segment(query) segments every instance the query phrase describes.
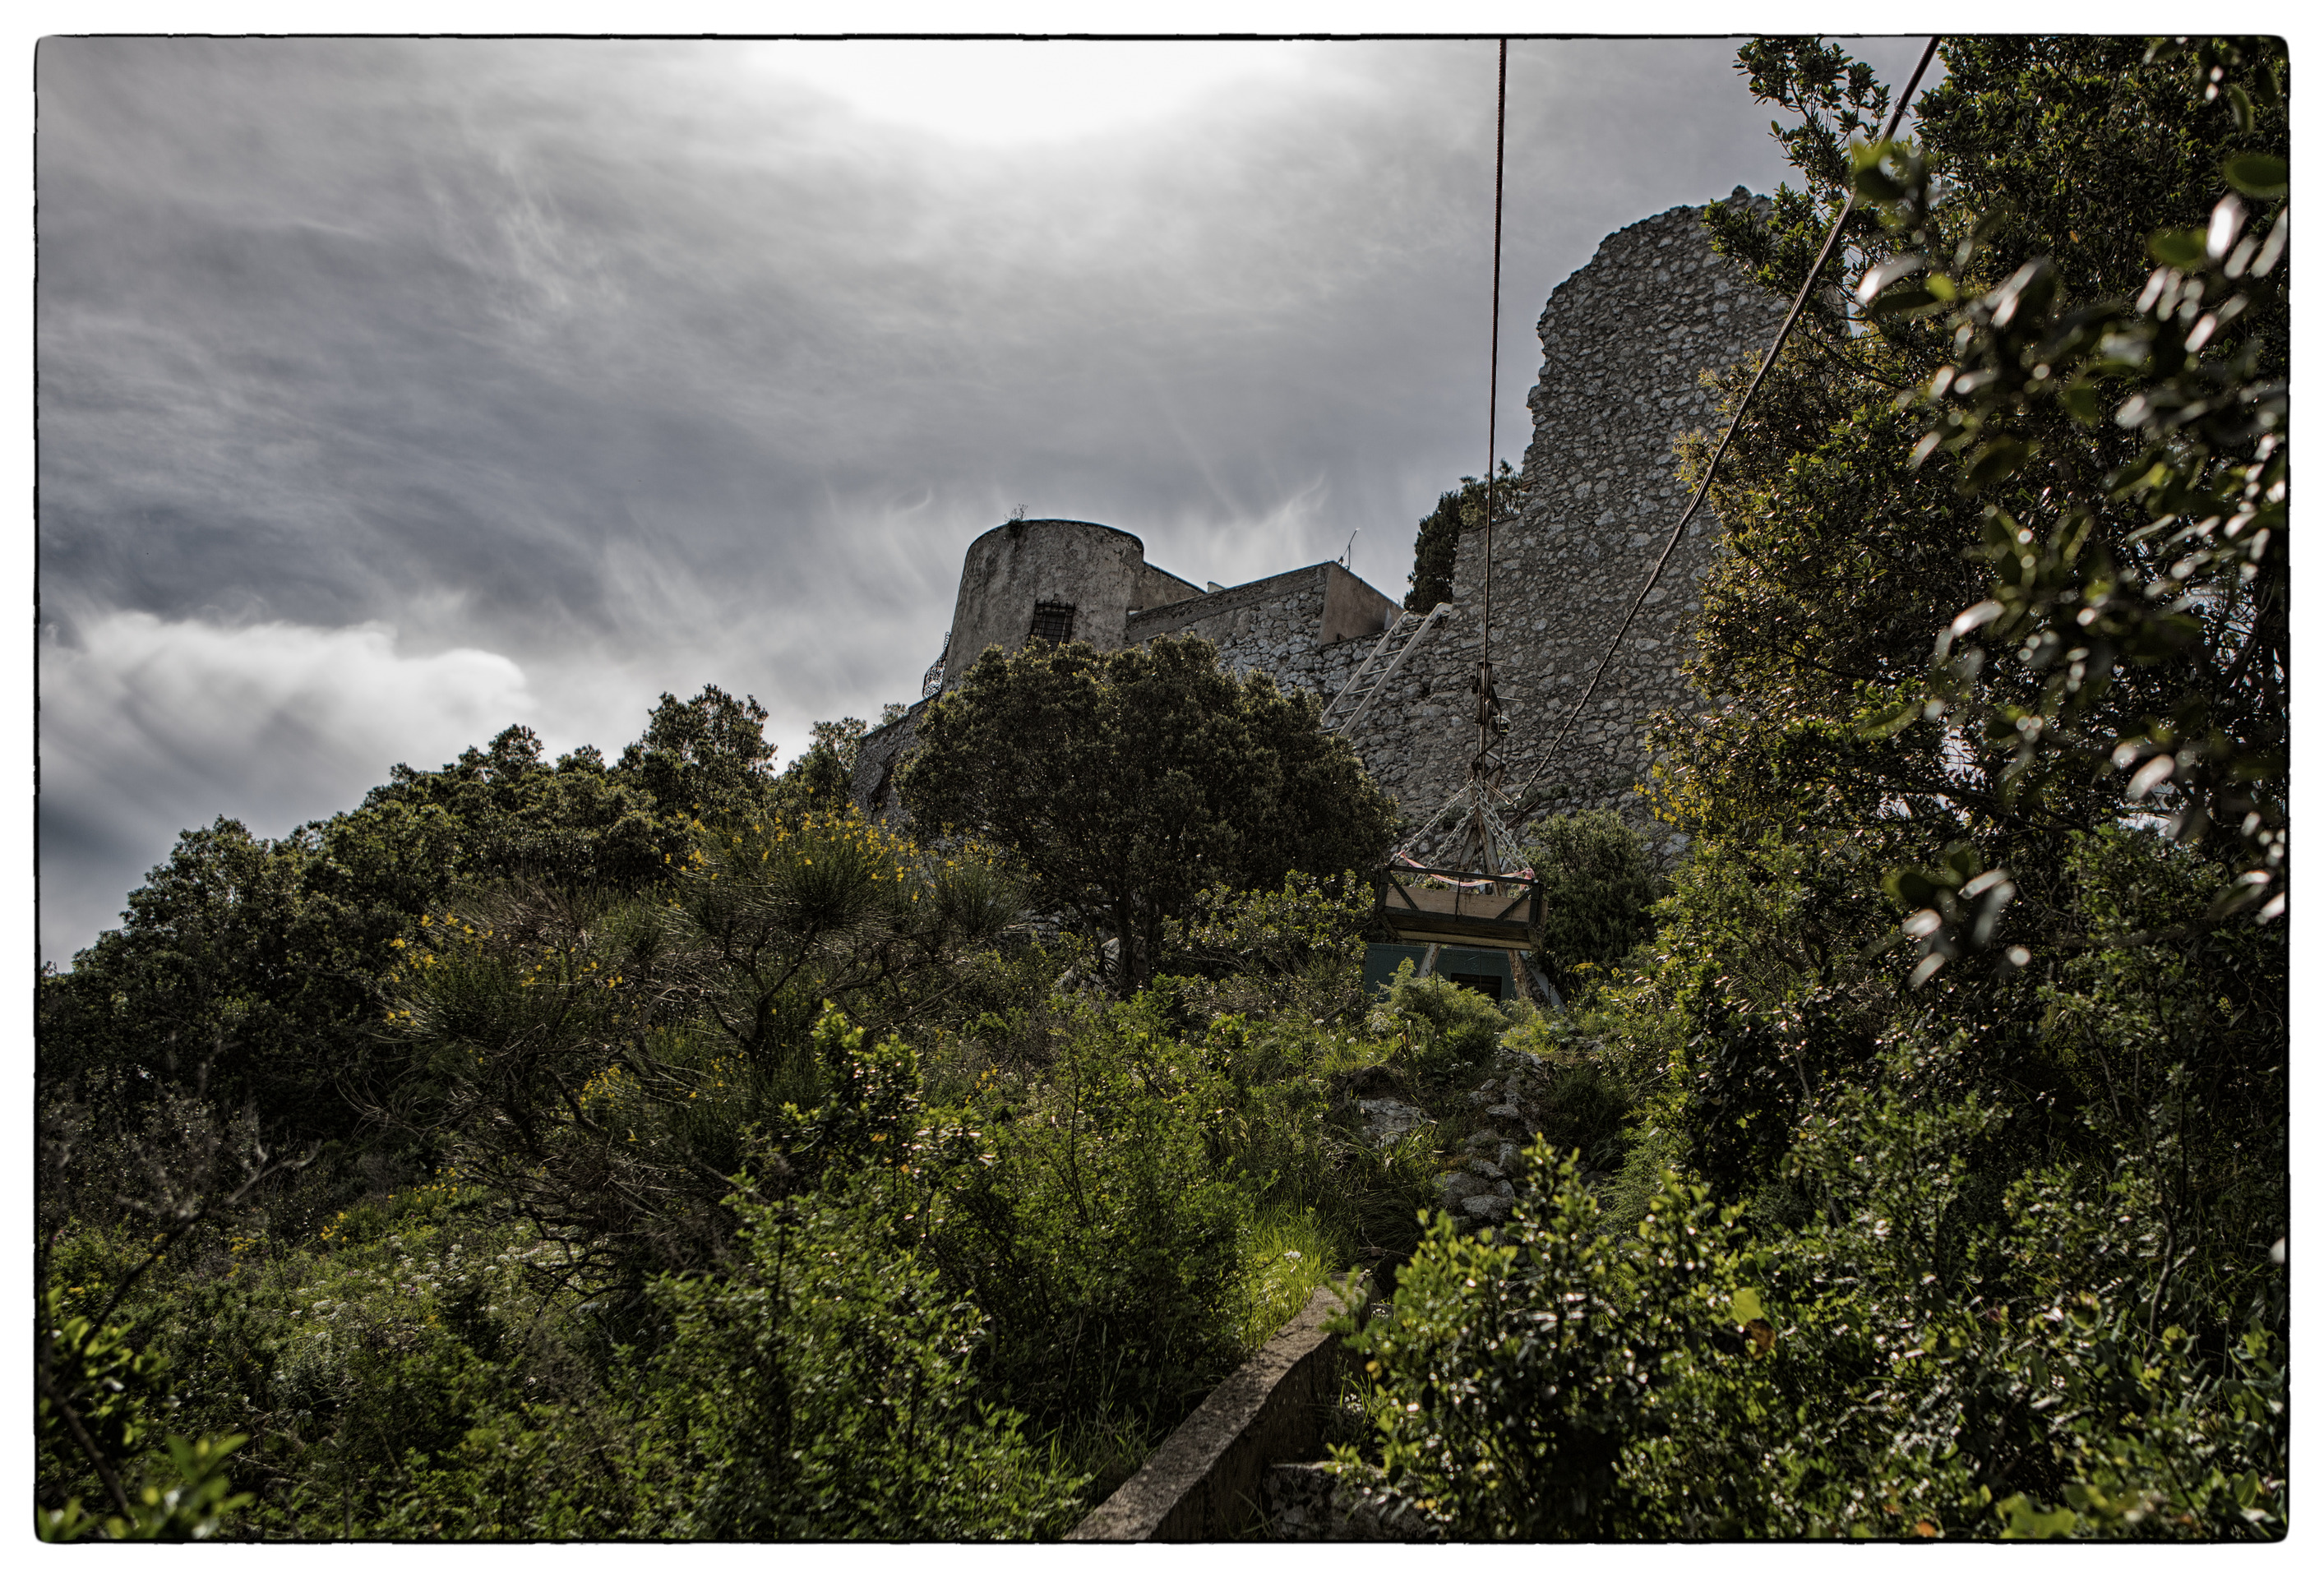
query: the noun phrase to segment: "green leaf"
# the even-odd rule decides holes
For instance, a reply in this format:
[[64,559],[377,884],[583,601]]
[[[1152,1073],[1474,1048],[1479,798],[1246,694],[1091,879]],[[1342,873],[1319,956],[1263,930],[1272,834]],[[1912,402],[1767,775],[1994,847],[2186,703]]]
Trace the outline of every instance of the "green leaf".
[[2200,265],[2205,255],[2202,234],[2191,230],[2161,229],[2153,233],[2148,239],[2148,252],[2158,261],[2169,266],[2184,269]]
[[1892,869],[1885,873],[1882,879],[1883,889],[1902,906],[1916,910],[1929,904],[1937,895],[1939,889],[1927,875],[1917,869],[1905,867]]
[[1923,702],[1923,697],[1914,696],[1893,705],[1858,722],[1854,729],[1858,738],[1867,741],[1887,739],[1900,732],[1921,716]]
[[1859,199],[1874,203],[1892,203],[1904,195],[1904,188],[1890,178],[1875,164],[1868,164],[1858,168],[1854,174],[1854,189]]
[[2084,426],[2094,425],[2099,418],[2098,395],[2095,387],[2086,382],[2077,381],[2060,391],[2056,399],[2074,420]]
[[1971,491],[1980,491],[2011,476],[2033,458],[2035,447],[2023,441],[2004,438],[1997,440],[1984,446],[1972,463],[1966,480],[1967,485]]
[[2248,153],[2231,159],[2223,165],[2221,172],[2229,184],[2246,196],[2257,198],[2284,197],[2288,191],[2288,164],[2285,160],[2266,154]]
[[2006,1520],[2002,1538],[2052,1538],[2070,1534],[2078,1521],[2077,1514],[2070,1508],[2063,1507],[2045,1512],[2021,1492],[1999,1503],[1994,1510]]
[[1941,306],[1944,299],[1923,285],[1902,285],[1884,292],[1870,304],[1868,315],[1876,319],[1927,312]]
[[1766,1319],[1765,1312],[1756,1290],[1749,1288],[1741,1288],[1732,1297],[1732,1311],[1735,1320],[1739,1324],[1747,1324],[1751,1321]]

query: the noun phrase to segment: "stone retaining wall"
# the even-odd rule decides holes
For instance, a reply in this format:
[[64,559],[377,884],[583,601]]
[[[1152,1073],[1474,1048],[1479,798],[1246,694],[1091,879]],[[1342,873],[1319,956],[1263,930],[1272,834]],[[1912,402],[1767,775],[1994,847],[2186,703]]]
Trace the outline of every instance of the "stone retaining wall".
[[1351,1298],[1360,1310],[1369,1284],[1360,1278],[1350,1289],[1319,1288],[1296,1317],[1206,1398],[1131,1478],[1065,1537],[1073,1542],[1200,1541],[1240,1537],[1254,1534],[1262,1518],[1261,1482],[1269,1466],[1314,1456],[1323,1446],[1323,1413],[1335,1402],[1341,1374],[1341,1344],[1324,1326]]

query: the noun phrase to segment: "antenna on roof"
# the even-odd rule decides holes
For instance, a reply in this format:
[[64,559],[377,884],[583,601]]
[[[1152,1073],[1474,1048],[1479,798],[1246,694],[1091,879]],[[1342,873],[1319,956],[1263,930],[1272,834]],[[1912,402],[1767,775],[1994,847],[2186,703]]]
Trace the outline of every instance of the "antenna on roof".
[[1343,568],[1351,569],[1352,543],[1360,533],[1359,529],[1351,533],[1340,561]]

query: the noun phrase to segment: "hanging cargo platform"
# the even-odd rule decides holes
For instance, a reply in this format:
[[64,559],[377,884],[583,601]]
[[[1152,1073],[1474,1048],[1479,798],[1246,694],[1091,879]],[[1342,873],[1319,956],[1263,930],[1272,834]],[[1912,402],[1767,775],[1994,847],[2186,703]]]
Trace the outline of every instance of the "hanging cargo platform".
[[1528,948],[1542,914],[1541,884],[1528,875],[1480,873],[1400,864],[1383,867],[1376,876],[1375,917],[1393,931],[1398,942]]

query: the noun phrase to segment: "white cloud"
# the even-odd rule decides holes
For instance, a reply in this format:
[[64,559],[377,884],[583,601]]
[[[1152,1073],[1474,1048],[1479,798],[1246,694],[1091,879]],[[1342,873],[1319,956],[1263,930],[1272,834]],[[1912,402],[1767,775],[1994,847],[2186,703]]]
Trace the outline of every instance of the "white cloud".
[[378,623],[333,629],[275,622],[236,627],[118,610],[76,622],[76,643],[42,642],[40,675],[42,853],[42,944],[49,958],[65,957],[113,921],[122,895],[166,852],[178,831],[229,814],[267,836],[352,804],[399,759],[430,767],[515,721],[534,721],[540,710],[519,665],[502,655],[467,647],[420,656],[398,653],[394,630]]
[[1138,43],[999,41],[791,41],[747,46],[751,66],[839,99],[869,119],[901,125],[948,141],[989,145],[1068,141],[1182,116],[1195,102],[1233,89],[1246,92],[1278,85],[1311,62],[1316,46],[1293,43],[1203,42]]

